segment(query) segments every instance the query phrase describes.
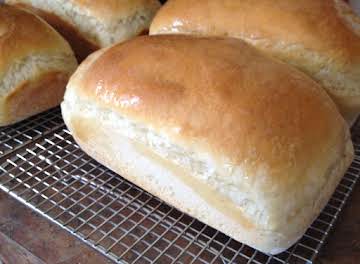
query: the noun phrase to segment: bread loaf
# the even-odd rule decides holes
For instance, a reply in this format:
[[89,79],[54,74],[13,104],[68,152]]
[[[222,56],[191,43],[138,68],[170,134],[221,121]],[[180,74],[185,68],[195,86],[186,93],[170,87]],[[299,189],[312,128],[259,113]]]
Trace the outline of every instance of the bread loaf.
[[123,41],[147,31],[153,17],[160,6],[159,0],[50,0],[6,0],[5,2],[12,5],[23,7],[35,12],[43,18],[64,36],[68,40],[75,52],[79,60],[83,60],[87,55],[96,50],[110,45],[114,43]]
[[12,7],[5,5],[0,5],[0,126],[8,125],[19,121],[60,104],[63,98],[66,84],[71,74],[75,71],[77,64],[75,57],[68,43],[53,29],[43,20],[31,13]]
[[347,125],[331,99],[317,83],[298,70],[263,56],[255,49],[240,40],[198,38],[179,36],[143,36],[95,53],[84,61],[68,83],[62,111],[65,122],[77,142],[85,152],[124,177],[179,209],[234,238],[267,253],[278,253],[288,248],[302,235],[324,206],[353,158],[353,149]]
[[150,34],[193,34],[205,36],[226,36],[239,38],[253,45],[264,52],[296,67],[309,75],[323,85],[349,123],[353,123],[360,112],[360,19],[343,0],[302,0],[298,1],[280,0],[240,0],[199,0],[195,1],[185,0],[169,0],[155,17],[150,30]]

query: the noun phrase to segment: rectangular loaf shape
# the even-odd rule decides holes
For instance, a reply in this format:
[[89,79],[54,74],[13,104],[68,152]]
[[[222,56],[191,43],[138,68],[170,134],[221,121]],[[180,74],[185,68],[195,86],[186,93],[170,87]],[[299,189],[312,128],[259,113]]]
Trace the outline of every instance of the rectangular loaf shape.
[[302,73],[293,68],[263,56],[256,50],[240,40],[200,38],[181,36],[144,36],[95,53],[84,62],[70,80],[62,107],[63,117],[69,129],[77,142],[86,153],[127,179],[179,209],[234,238],[267,253],[278,253],[286,249],[299,239],[324,206],[353,158],[353,149],[346,123],[329,97],[319,85]]

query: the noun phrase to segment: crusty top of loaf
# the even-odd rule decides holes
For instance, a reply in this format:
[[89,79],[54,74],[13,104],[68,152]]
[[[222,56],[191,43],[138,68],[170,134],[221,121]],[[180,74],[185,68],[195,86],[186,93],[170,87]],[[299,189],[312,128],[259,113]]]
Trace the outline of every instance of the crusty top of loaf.
[[[338,9],[338,0],[303,0],[299,1],[277,0],[261,0],[257,1],[247,0],[226,0],[222,1],[212,0],[201,0],[197,1],[185,0],[170,0],[164,5],[155,18],[151,26],[151,33],[159,33],[179,30],[181,32],[192,32],[222,34],[226,32],[230,35],[254,39],[266,39],[276,42],[284,42],[290,45],[301,43],[305,46],[319,52],[328,50],[334,53],[346,53],[348,59],[360,54],[360,34],[355,25],[349,25]],[[354,12],[346,12],[348,16],[357,23],[359,28],[360,20]]]
[[33,56],[46,55],[50,57],[56,55],[68,55],[73,58],[73,54],[69,45],[59,34],[40,18],[26,11],[5,5],[0,5],[0,80],[7,71],[13,65],[24,59]]
[[[190,148],[202,149],[233,164],[247,163],[252,166],[263,162],[275,172],[280,169],[306,167],[310,157],[322,156],[325,161],[331,153],[326,153],[330,149],[344,146],[347,129],[343,119],[338,112],[334,104],[320,86],[302,73],[293,68],[260,55],[258,51],[241,41],[233,39],[218,39],[196,38],[176,35],[169,36],[140,37],[121,45],[116,45],[105,52],[84,71],[84,66],[71,80],[69,89],[74,89],[85,98],[90,98],[100,105],[117,111],[122,115],[152,127],[155,131],[167,134]],[[281,176],[291,178],[290,170]]]
[[[197,1],[183,0],[170,0],[165,5],[156,15],[150,29],[150,34],[193,34],[211,36],[229,36],[239,38],[276,57],[299,68],[321,83],[335,99],[339,96],[360,96],[360,19],[343,0],[303,0],[299,1],[279,0],[261,0],[257,1],[247,0],[226,0],[222,1],[212,0],[201,0]],[[340,110],[347,112],[348,108]]]

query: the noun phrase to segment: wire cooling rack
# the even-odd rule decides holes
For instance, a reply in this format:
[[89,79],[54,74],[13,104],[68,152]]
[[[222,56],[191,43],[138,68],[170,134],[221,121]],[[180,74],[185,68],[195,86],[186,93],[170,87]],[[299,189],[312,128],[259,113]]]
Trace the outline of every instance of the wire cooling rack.
[[61,117],[60,108],[55,108],[43,114],[38,115],[32,118],[14,125],[3,128],[0,127],[0,158],[5,156],[7,154],[15,151],[18,149],[22,148],[29,143],[35,140],[59,127],[63,127],[63,122]]
[[168,205],[107,169],[82,152],[72,138],[61,118],[60,112],[57,108],[16,125],[0,129],[0,188],[26,205],[57,224],[114,261],[121,263],[265,263],[312,263],[316,257],[360,175],[360,125],[355,127],[352,132],[356,153],[356,158],[346,174],[326,207],[298,243],[284,253],[274,256],[264,254],[234,240]]

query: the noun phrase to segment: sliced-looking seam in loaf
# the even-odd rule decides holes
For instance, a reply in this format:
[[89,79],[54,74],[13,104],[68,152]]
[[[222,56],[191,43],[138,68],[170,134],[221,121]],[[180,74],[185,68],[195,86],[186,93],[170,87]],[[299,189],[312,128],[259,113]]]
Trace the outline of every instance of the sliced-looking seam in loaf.
[[57,71],[63,72],[71,74],[76,68],[77,64],[72,54],[67,54],[62,54],[53,55],[45,54],[32,54],[20,60],[14,61],[1,77],[0,82],[0,96],[5,97],[9,94],[13,92],[13,90],[20,86],[23,82],[35,79],[41,74],[46,72]]
[[[247,219],[251,219],[258,229],[267,232],[280,232],[276,224],[272,230],[263,227],[270,226],[273,219],[266,218],[263,216],[271,216],[271,208],[266,207],[259,207],[258,204],[266,204],[266,197],[262,200],[260,195],[251,194],[251,189],[244,187],[239,190],[239,186],[220,180],[217,176],[219,168],[223,172],[227,171],[230,179],[232,173],[237,173],[242,172],[240,166],[230,164],[225,164],[222,168],[216,167],[215,163],[210,156],[206,154],[200,155],[170,142],[165,136],[162,136],[151,129],[128,119],[108,109],[100,108],[92,103],[73,95],[73,91],[70,88],[63,103],[64,107],[80,113],[84,116],[96,114],[97,118],[103,122],[110,122],[116,131],[121,131],[122,135],[125,137],[138,142],[144,145],[160,157],[173,163],[181,167],[185,167],[189,173],[198,180],[210,186],[227,198],[231,200],[242,212]],[[290,208],[289,215],[282,216],[284,220],[300,221],[299,216],[300,218],[306,208],[313,207],[312,201],[317,201],[319,197],[310,197],[298,208]],[[311,193],[319,195],[325,189],[330,179],[340,169],[344,166],[344,160],[338,160],[330,166],[328,172],[324,175],[322,183],[317,190]],[[260,200],[255,202],[250,196],[257,196]],[[293,211],[296,215],[290,215]]]

